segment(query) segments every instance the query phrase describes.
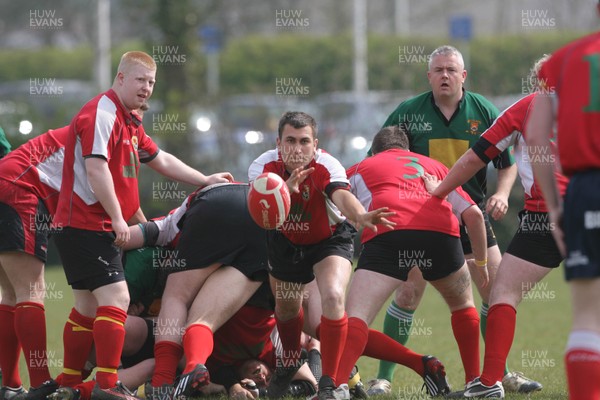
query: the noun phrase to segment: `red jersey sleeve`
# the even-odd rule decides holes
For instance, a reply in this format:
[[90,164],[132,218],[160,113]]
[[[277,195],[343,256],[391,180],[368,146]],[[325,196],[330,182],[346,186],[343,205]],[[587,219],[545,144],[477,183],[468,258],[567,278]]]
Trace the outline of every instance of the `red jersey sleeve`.
[[145,163],[152,161],[159,153],[159,149],[156,143],[146,134],[144,129],[142,125],[140,125],[138,131],[138,140],[139,142],[137,151],[140,162]]

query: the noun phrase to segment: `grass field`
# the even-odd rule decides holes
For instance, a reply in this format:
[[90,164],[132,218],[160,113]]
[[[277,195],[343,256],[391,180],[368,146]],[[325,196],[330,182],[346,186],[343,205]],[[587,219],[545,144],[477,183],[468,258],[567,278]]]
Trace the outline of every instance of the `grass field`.
[[[571,322],[568,288],[559,270],[554,271],[531,291],[518,310],[518,319],[516,336],[509,359],[509,367],[513,370],[519,371],[545,385],[543,391],[530,395],[507,395],[506,399],[523,399],[527,398],[545,400],[567,398],[563,358],[563,353]],[[416,313],[413,326],[413,334],[407,345],[415,351],[436,356],[445,364],[450,384],[456,390],[463,386],[464,375],[457,347],[452,334],[449,312],[442,299],[432,287],[428,287],[427,292],[419,309]],[[62,368],[62,329],[73,303],[70,289],[66,284],[62,268],[48,268],[46,274],[48,294],[46,302],[48,333],[48,346],[49,366],[54,377]],[[409,369],[399,366],[396,370],[393,386],[393,395],[388,399],[409,399],[413,400],[427,398],[421,393],[422,379]],[[362,357],[359,361],[360,374],[364,383],[376,376],[378,362]],[[385,309],[379,315],[372,327],[381,330]],[[22,361],[21,372],[25,386],[28,386],[25,365]],[[479,307],[481,301],[477,300],[475,304]],[[483,350],[481,356],[483,362]]]

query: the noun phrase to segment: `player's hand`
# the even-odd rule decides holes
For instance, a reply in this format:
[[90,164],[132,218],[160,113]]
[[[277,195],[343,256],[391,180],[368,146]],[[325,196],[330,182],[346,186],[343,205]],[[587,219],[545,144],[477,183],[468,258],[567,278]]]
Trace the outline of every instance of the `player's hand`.
[[550,228],[553,236],[555,240],[557,246],[563,258],[565,258],[567,254],[566,244],[565,241],[563,227],[563,209],[561,205],[558,209],[554,210],[549,210],[549,214]]
[[480,288],[484,288],[488,286],[489,282],[489,272],[487,266],[483,267],[477,266],[475,262],[475,259],[468,259],[467,262],[468,265],[470,270],[476,269],[478,273],[477,277],[473,276],[473,279],[478,279],[480,284]]
[[286,182],[291,193],[299,193],[299,187],[304,181],[316,168],[312,167],[306,169],[303,167],[299,167],[292,172],[290,176]]
[[122,217],[112,221],[112,227],[116,237],[114,242],[116,246],[123,247],[130,239],[130,232],[129,228],[127,224]]
[[208,186],[213,184],[233,182],[234,179],[231,173],[227,172],[219,172],[221,173],[217,173],[207,176],[206,175],[205,186]]
[[249,390],[243,387],[245,381],[249,379],[244,379],[239,383],[234,384],[229,390],[229,395],[231,398],[242,399],[254,399],[258,398],[258,390],[254,391]]
[[486,211],[494,220],[498,221],[502,219],[506,215],[508,208],[508,199],[506,196],[496,193],[490,197],[487,202],[486,207]]
[[438,187],[441,182],[437,177],[428,173],[423,173],[425,174],[421,177],[425,185],[425,187],[429,194],[433,194],[434,190]]
[[358,228],[363,227],[368,228],[377,233],[377,224],[381,224],[392,230],[396,223],[387,219],[387,218],[396,214],[397,213],[388,211],[388,207],[383,207],[378,209],[359,215],[358,221],[356,221]]

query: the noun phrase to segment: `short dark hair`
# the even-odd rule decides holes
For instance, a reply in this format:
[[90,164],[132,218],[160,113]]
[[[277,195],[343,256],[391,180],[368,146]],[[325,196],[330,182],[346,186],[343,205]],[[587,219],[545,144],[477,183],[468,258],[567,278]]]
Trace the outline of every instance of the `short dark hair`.
[[297,111],[288,111],[283,114],[279,122],[278,131],[278,136],[281,140],[283,130],[285,125],[289,125],[296,129],[303,128],[309,126],[312,128],[313,138],[317,138],[317,124],[314,118],[308,114],[303,112]]
[[372,153],[375,154],[394,148],[408,150],[409,146],[409,140],[404,130],[397,125],[392,126],[388,126],[381,129],[374,137],[371,148]]

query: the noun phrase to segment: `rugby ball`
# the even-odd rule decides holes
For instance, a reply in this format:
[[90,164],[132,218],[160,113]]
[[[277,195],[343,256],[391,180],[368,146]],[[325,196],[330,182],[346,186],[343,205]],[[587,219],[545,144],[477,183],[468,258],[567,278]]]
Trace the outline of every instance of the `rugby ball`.
[[268,230],[276,229],[281,226],[289,214],[291,202],[289,190],[287,185],[283,179],[278,175],[273,173],[263,173],[256,178],[250,185],[248,196],[248,210],[253,220],[261,227]]

